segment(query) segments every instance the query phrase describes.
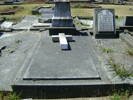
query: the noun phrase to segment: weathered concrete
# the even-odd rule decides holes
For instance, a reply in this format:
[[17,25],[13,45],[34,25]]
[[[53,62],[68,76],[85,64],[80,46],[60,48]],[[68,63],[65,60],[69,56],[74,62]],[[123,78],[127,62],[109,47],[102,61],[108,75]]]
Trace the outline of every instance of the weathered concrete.
[[26,16],[21,22],[13,26],[13,30],[30,30],[30,29],[34,23],[38,23],[38,17],[30,16]]
[[90,43],[88,36],[80,37],[72,37],[74,38],[76,42],[70,43],[71,49],[70,51],[63,51],[59,48],[58,43],[54,43],[50,40],[52,39],[49,35],[45,33],[42,38],[42,40],[30,64],[29,66],[28,64],[28,69],[25,74],[24,77],[24,79],[38,80],[39,79],[45,80],[46,79],[82,79],[80,78],[85,79],[99,79],[100,77],[97,72],[96,69],[95,61],[92,60],[93,54],[90,49],[91,48],[92,50],[92,47],[87,43]]
[[2,38],[0,40],[0,50],[1,48],[0,55],[0,91],[10,91],[12,90],[11,85],[11,83],[12,85],[15,78],[17,73],[24,61],[26,56],[27,56],[28,52],[30,52],[35,43],[35,41],[36,43],[39,37],[39,34],[34,34],[30,33],[26,34],[26,33],[21,32],[17,34],[15,34],[12,36],[2,36]]
[[11,85],[13,86],[13,89],[16,88],[21,90],[24,89],[27,91],[33,90],[35,88],[39,89],[42,88],[41,92],[45,90],[44,87],[51,86],[85,86],[94,88],[94,87],[107,86],[107,87],[115,84],[117,87],[117,85],[128,84],[127,80],[123,82],[118,76],[115,77],[110,66],[107,65],[108,56],[105,56],[106,54],[101,53],[99,45],[96,44],[105,45],[105,47],[111,46],[112,47],[113,47],[115,43],[115,51],[119,51],[119,49],[124,48],[126,44],[123,45],[123,42],[120,41],[120,39],[114,39],[106,40],[108,39],[101,40],[103,39],[99,40],[95,39],[91,36],[89,34],[85,36],[80,35],[80,34],[73,37],[75,41],[70,43],[71,49],[70,51],[64,51],[60,50],[59,45],[58,43],[53,43],[52,41],[52,37],[50,36],[49,35],[48,31],[44,31],[43,33],[39,34],[30,34],[33,32],[25,32],[25,34],[24,31],[19,34],[14,34],[13,36],[9,37],[7,37],[11,35],[3,36],[0,40],[0,48],[2,52],[1,54],[0,61],[1,66],[0,67],[0,80],[0,90],[5,90],[10,91],[12,90]]

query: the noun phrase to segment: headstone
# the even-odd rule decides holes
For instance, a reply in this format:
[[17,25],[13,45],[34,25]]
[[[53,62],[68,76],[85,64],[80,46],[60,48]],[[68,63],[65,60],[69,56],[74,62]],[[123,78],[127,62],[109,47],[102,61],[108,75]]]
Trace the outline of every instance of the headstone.
[[115,19],[114,10],[112,9],[105,9],[101,8],[97,8],[95,9],[94,20],[94,31],[96,35],[96,36],[101,35],[115,35]]
[[126,16],[126,19],[125,26],[133,26],[133,16]]
[[69,0],[55,0],[54,17],[53,15],[52,22],[52,26],[55,27],[73,27],[73,23],[70,9],[70,4]]

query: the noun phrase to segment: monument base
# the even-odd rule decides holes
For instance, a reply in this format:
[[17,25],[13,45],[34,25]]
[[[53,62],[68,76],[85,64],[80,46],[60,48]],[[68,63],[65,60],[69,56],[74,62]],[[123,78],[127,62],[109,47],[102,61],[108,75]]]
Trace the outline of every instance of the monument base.
[[117,33],[111,32],[100,32],[96,34],[95,33],[95,38],[118,38],[119,37]]
[[48,27],[50,28],[46,28],[49,29],[49,34],[52,35],[58,35],[58,33],[66,33],[64,34],[69,35],[76,34],[75,30],[76,32],[76,28],[74,27]]

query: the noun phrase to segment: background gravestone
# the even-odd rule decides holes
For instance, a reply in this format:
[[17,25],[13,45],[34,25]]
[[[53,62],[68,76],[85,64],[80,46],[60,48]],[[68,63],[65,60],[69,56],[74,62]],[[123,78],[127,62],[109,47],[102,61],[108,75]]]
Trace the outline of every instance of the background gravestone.
[[133,16],[126,16],[126,19],[125,26],[133,26]]
[[104,37],[105,36],[109,36],[113,35],[111,36],[115,35],[115,19],[114,10],[112,9],[105,9],[101,8],[97,8],[95,9],[94,20],[94,32],[97,38],[97,36],[102,36]]
[[39,14],[40,12],[41,16],[39,19],[39,22],[43,22],[42,23],[46,22],[51,23],[52,18],[54,13],[54,8],[52,7],[43,7],[39,9]]

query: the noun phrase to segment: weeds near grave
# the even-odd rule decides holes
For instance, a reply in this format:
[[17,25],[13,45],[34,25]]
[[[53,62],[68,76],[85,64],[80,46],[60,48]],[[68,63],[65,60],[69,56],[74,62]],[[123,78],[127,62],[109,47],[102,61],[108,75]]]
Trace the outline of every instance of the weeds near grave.
[[129,100],[129,96],[132,95],[132,90],[130,89],[125,89],[127,90],[121,89],[119,91],[115,92],[114,93],[110,98],[112,100]]
[[105,53],[110,53],[115,52],[110,48],[101,48],[101,51]]
[[120,96],[117,94],[113,94],[113,96],[111,96],[111,100],[121,100]]
[[129,98],[132,94],[133,96],[133,89],[131,88],[122,89],[124,88],[117,90],[115,90],[117,89],[113,90],[113,94],[114,95],[110,96],[110,100],[129,100]]
[[133,56],[133,49],[127,49],[126,52],[128,55]]
[[19,94],[18,96],[16,93],[11,93],[10,95],[9,93],[9,97],[8,100],[20,100]]
[[0,94],[0,100],[4,100],[4,95],[1,91]]
[[16,40],[15,43],[20,44],[18,43],[22,43],[22,40]]
[[89,26],[91,25],[81,22],[81,25],[85,26]]
[[110,64],[108,65],[112,65],[111,66],[116,73],[118,75],[122,78],[133,77],[133,73],[126,70],[123,64],[115,63],[113,59],[111,58],[113,57],[110,57],[108,63]]

